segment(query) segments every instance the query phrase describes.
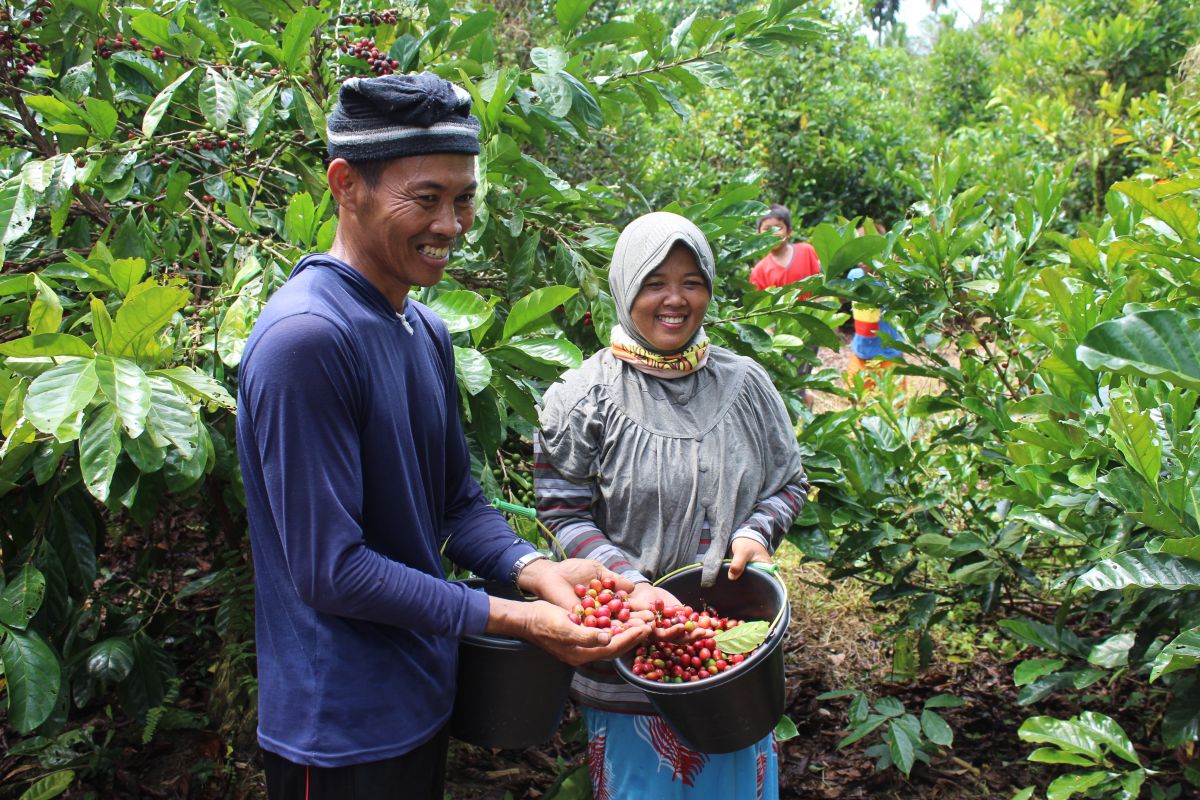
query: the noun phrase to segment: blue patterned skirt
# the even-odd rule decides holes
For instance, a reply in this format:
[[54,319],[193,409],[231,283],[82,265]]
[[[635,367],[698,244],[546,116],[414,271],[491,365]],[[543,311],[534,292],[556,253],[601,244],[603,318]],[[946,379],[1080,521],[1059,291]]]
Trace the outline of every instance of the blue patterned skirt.
[[584,706],[582,710],[588,728],[589,764],[594,800],[622,800],[639,797],[660,800],[692,798],[729,798],[739,800],[779,800],[777,747],[772,733],[745,749],[727,754],[705,754],[689,749],[660,716],[652,715],[613,713]]

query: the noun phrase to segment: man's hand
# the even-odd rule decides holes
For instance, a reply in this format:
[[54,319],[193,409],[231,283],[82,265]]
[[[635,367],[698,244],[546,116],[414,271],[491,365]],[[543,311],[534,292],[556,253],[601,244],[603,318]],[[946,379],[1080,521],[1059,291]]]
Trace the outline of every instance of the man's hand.
[[562,661],[574,666],[593,661],[613,659],[630,648],[647,635],[648,627],[640,618],[631,618],[622,632],[614,636],[608,630],[586,627],[572,623],[563,609],[544,601],[522,602],[505,600],[492,597],[490,601],[490,613],[487,632],[511,636],[531,642]]
[[728,575],[731,581],[739,579],[749,562],[773,563],[771,555],[759,542],[747,537],[734,538],[731,546],[732,560],[728,570]]
[[528,594],[532,594],[569,611],[580,601],[574,590],[575,585],[588,585],[591,580],[612,580],[615,588],[631,592],[635,588],[631,581],[604,567],[600,562],[586,559],[568,559],[563,561],[539,560],[531,563],[522,570],[518,580],[518,587]]

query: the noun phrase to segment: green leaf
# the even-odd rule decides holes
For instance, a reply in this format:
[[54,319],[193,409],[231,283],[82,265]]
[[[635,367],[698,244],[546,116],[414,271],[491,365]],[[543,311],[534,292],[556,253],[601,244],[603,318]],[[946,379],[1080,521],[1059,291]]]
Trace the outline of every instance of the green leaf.
[[560,29],[566,34],[570,34],[583,19],[595,0],[557,0],[555,10]]
[[927,738],[936,745],[947,747],[951,746],[953,741],[953,731],[941,716],[935,712],[925,709],[920,716],[921,728]]
[[700,60],[683,64],[683,68],[700,80],[704,85],[712,88],[727,89],[735,88],[737,84],[737,77],[726,65],[711,61]]
[[1089,331],[1077,349],[1077,357],[1090,368],[1107,370],[1121,374],[1160,379],[1187,388],[1200,390],[1200,320],[1193,314],[1167,309],[1144,311],[1101,323]]
[[19,632],[10,628],[0,628],[0,660],[3,664],[8,693],[8,721],[19,733],[27,734],[46,720],[56,705],[61,683],[60,665],[57,657],[36,631]]
[[732,629],[720,631],[713,637],[719,649],[728,654],[742,654],[750,652],[762,644],[770,633],[770,622],[761,620],[743,623]]
[[502,338],[506,340],[520,334],[539,327],[545,323],[545,317],[556,308],[578,293],[580,289],[561,285],[556,285],[538,289],[523,297],[514,304],[505,322]]
[[781,742],[789,740],[799,735],[797,727],[790,717],[786,715],[782,715],[774,730],[774,737],[777,742]]
[[1011,800],[1031,800],[1035,791],[1035,787],[1027,787],[1020,790],[1014,794]]
[[1098,762],[1104,757],[1100,744],[1089,729],[1080,725],[1074,720],[1061,720],[1046,716],[1027,718],[1018,730],[1018,736],[1023,741],[1041,744],[1052,744],[1064,750],[1089,756]]
[[492,366],[490,361],[476,349],[454,346],[455,368],[457,378],[467,390],[468,394],[473,395],[477,394],[489,386],[492,376]]
[[1160,553],[1185,557],[1194,560],[1200,561],[1200,537],[1192,537],[1179,538],[1155,538],[1146,543],[1146,550],[1151,553]]
[[37,296],[32,305],[28,320],[28,327],[32,335],[39,335],[57,332],[63,316],[62,302],[52,288],[42,280],[40,276],[34,275],[34,282],[37,292]]
[[140,11],[131,15],[131,26],[138,34],[156,44],[167,46],[172,44],[172,40],[169,21],[163,17],[148,11]]
[[129,641],[122,637],[103,640],[92,647],[88,652],[86,658],[86,667],[89,675],[98,680],[114,683],[124,680],[132,670],[134,662],[134,651]]
[[451,334],[474,330],[492,319],[493,311],[486,301],[475,292],[466,290],[457,290],[444,293],[433,300],[428,306],[447,324]]
[[1200,736],[1200,680],[1195,676],[1188,675],[1181,678],[1173,687],[1173,696],[1162,718],[1162,737],[1164,745],[1169,748],[1175,748],[1197,740]]
[[161,446],[169,442],[175,445],[184,460],[191,458],[197,450],[199,435],[199,421],[187,400],[172,382],[160,376],[151,376],[152,403],[147,422],[147,428],[155,444]]
[[1127,665],[1129,653],[1135,642],[1136,634],[1132,632],[1124,632],[1109,637],[1105,640],[1093,646],[1088,656],[1088,662],[1097,666],[1113,669]]
[[327,124],[325,112],[312,96],[307,89],[296,86],[293,91],[300,96],[301,103],[293,104],[293,108],[305,132],[314,138],[318,138],[324,141],[327,135]]
[[910,772],[914,762],[915,756],[914,744],[897,719],[891,719],[888,724],[888,745],[893,764],[907,776]]
[[284,65],[290,70],[296,70],[300,65],[300,61],[309,48],[311,35],[324,19],[324,15],[316,9],[309,6],[303,6],[290,19],[284,31],[282,41],[282,53]]
[[570,369],[578,368],[582,362],[582,354],[575,345],[564,339],[539,338],[535,339],[521,340],[510,342],[496,350],[514,349],[540,363],[564,367]]
[[73,770],[64,770],[47,775],[37,780],[20,796],[19,800],[52,800],[60,795],[70,787],[74,780],[75,774]]
[[97,350],[104,353],[111,353],[112,319],[104,303],[97,298],[91,297],[89,303],[92,317],[93,333],[95,337]]
[[860,740],[868,735],[885,723],[890,719],[884,715],[871,714],[863,723],[859,725],[847,736],[842,739],[837,745],[837,749],[841,749]]
[[110,487],[121,451],[121,442],[116,407],[111,403],[105,403],[93,411],[84,425],[79,441],[80,459],[80,470],[87,489],[101,503],[107,502]]
[[547,113],[554,117],[563,118],[570,112],[574,98],[571,87],[562,74],[547,75],[542,73],[534,73],[532,77],[533,86],[537,93],[539,100],[546,108]]
[[[238,97],[232,83],[219,72],[210,67],[206,69],[199,88],[198,100],[201,111],[206,121],[212,124],[218,130],[225,128],[237,110]],[[301,12],[314,10],[306,6]],[[294,16],[288,27],[296,21]]]
[[190,299],[190,292],[180,288],[156,285],[148,282],[138,285],[127,297],[117,312],[108,349],[112,354],[135,359],[151,357],[155,354],[156,338],[159,332]]
[[569,59],[569,55],[560,49],[555,47],[548,48],[534,47],[530,53],[530,58],[533,63],[546,74],[551,75],[563,71],[567,66]]
[[161,120],[168,108],[175,92],[191,75],[195,71],[194,67],[187,70],[161,91],[150,104],[143,117],[142,128],[142,134],[148,138],[153,136]]
[[118,113],[112,105],[103,99],[88,97],[83,98],[84,108],[80,112],[96,137],[103,139],[110,137],[115,132],[118,119]]
[[882,697],[873,705],[876,711],[889,717],[899,717],[905,713],[905,709],[903,703],[895,697]]
[[1075,794],[1086,792],[1090,789],[1106,782],[1109,776],[1108,772],[1098,771],[1089,773],[1074,773],[1061,776],[1053,781],[1047,788],[1047,800],[1066,800]]
[[153,473],[162,468],[166,457],[165,446],[156,445],[149,431],[134,439],[125,439],[123,443],[124,450],[141,473]]
[[1194,627],[1181,633],[1165,646],[1156,657],[1153,663],[1149,681],[1153,682],[1163,675],[1193,667],[1200,663],[1200,627]]
[[[55,366],[38,376],[31,384],[26,395],[24,411],[26,418],[40,431],[67,441],[76,438],[70,433],[73,420],[90,402],[98,389],[98,381],[93,361],[89,359],[74,359]],[[66,422],[68,427],[60,431]]]
[[145,260],[141,258],[117,259],[108,268],[109,275],[114,285],[122,296],[127,296],[142,279],[145,275],[146,267]]
[[303,246],[310,245],[315,237],[318,221],[316,211],[316,207],[312,198],[307,192],[300,192],[293,195],[288,204],[284,219],[285,225],[284,230],[286,238],[291,242]]
[[851,269],[855,267],[860,263],[869,262],[882,252],[888,242],[884,237],[876,235],[869,235],[853,239],[840,246],[834,253],[826,269],[823,264],[823,271],[828,279],[842,278]]
[[3,245],[15,241],[25,234],[31,226],[37,209],[36,193],[28,186],[21,175],[5,181],[0,187],[0,252]]
[[539,424],[539,417],[535,401],[531,391],[526,385],[515,380],[504,372],[506,368],[503,362],[499,362],[500,369],[493,368],[492,375],[492,386],[510,408],[527,421],[535,426]]
[[206,402],[213,403],[228,409],[236,408],[236,402],[224,385],[205,373],[194,368],[181,367],[151,371],[150,375],[156,375],[165,377],[193,396]]
[[1121,552],[1112,558],[1099,561],[1078,579],[1079,583],[1096,591],[1105,591],[1133,586],[1167,589],[1175,591],[1200,589],[1200,562],[1169,555],[1153,554],[1140,549]]
[[1014,685],[1020,687],[1029,684],[1046,675],[1056,672],[1067,663],[1062,659],[1051,659],[1039,658],[1024,661],[1014,669]]
[[225,365],[235,368],[240,362],[244,348],[260,310],[260,300],[243,291],[227,309],[217,335],[216,347],[218,354]]
[[491,27],[497,15],[496,11],[492,9],[485,10],[476,12],[467,17],[461,24],[454,29],[446,48],[448,50],[455,50],[469,42],[478,34]]
[[143,370],[130,360],[102,355],[95,358],[96,373],[101,391],[114,407],[121,424],[130,438],[136,438],[141,434],[150,408],[150,386],[149,379]]
[[620,42],[635,39],[645,33],[645,29],[637,23],[617,20],[605,23],[578,36],[569,43],[571,48],[577,50],[586,45],[599,43]]
[[1054,626],[1023,618],[1000,620],[999,627],[1014,637],[1021,641],[1051,652],[1074,655],[1085,659],[1090,649],[1078,636],[1068,629],[1058,629]]
[[0,623],[19,630],[24,630],[40,608],[45,594],[46,584],[43,574],[31,564],[26,564],[11,582],[0,593]]
[[1128,464],[1152,486],[1157,486],[1162,463],[1162,446],[1157,435],[1157,429],[1148,411],[1140,410],[1133,398],[1114,390],[1110,395],[1109,416],[1110,420],[1109,431],[1114,443],[1121,452]]
[[958,697],[947,694],[939,694],[927,700],[924,704],[924,709],[951,708],[957,708],[966,705],[965,701]]
[[1087,756],[1054,748],[1038,748],[1028,755],[1027,760],[1040,763],[1065,764],[1088,767],[1096,767],[1097,761]]
[[70,334],[48,333],[23,337],[0,344],[0,355],[23,358],[70,356],[89,358],[94,356],[93,350],[84,340]]
[[1139,767],[1141,763],[1134,750],[1132,743],[1120,725],[1108,716],[1093,711],[1085,711],[1078,718],[1080,725],[1085,726],[1093,738],[1107,746],[1110,752]]

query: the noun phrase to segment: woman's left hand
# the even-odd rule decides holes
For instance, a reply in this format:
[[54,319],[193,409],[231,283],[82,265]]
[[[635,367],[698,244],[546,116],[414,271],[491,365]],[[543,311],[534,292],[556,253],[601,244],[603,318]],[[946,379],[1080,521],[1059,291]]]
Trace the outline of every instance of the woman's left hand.
[[732,560],[728,570],[729,580],[737,580],[741,576],[749,562],[757,562],[769,564],[773,563],[771,555],[765,547],[753,539],[744,537],[734,539],[731,546]]

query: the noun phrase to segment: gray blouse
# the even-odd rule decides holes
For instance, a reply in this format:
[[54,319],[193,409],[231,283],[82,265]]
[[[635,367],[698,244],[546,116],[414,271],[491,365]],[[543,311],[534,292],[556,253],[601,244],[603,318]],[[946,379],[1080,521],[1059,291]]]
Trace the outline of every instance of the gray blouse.
[[703,584],[712,585],[735,530],[753,514],[756,504],[805,479],[795,434],[784,404],[764,369],[752,360],[711,345],[707,365],[682,379],[663,380],[631,368],[604,349],[564,376],[564,381],[547,390],[542,407],[540,449],[564,479],[593,486],[592,516],[600,529],[644,575],[658,576],[694,561],[706,519],[712,540],[704,557]]

